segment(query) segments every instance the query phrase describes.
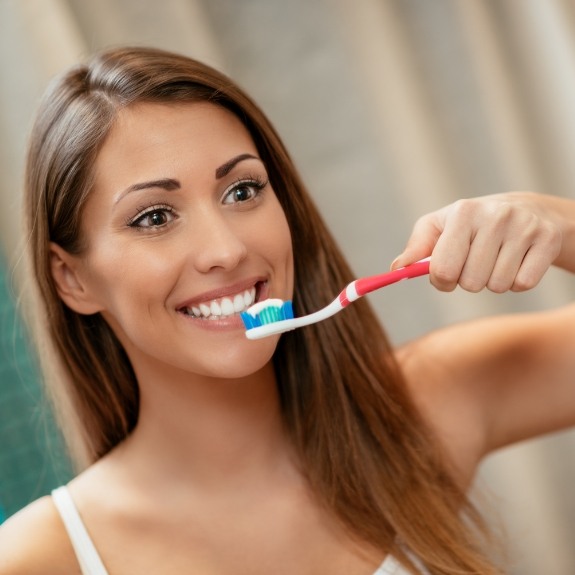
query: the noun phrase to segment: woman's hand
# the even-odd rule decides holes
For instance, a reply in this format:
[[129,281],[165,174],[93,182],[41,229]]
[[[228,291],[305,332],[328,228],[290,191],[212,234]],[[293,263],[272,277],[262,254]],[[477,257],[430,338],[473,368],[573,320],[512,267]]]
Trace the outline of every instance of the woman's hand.
[[552,263],[575,273],[575,200],[528,192],[511,192],[457,201],[441,209],[423,216],[416,223],[404,251],[392,264],[392,269],[404,266],[431,255],[430,281],[440,291],[451,291],[458,285],[467,291],[476,292],[486,287],[493,292],[522,291],[535,287]]

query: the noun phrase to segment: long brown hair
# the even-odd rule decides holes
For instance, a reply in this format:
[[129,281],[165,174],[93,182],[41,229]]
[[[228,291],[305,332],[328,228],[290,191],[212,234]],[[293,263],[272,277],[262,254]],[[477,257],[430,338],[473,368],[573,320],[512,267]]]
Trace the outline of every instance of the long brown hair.
[[[120,109],[136,102],[208,101],[232,111],[247,127],[259,151],[291,229],[295,263],[294,304],[298,315],[318,310],[352,279],[351,272],[310,198],[280,138],[257,105],[231,79],[195,60],[155,49],[125,48],[106,51],[59,77],[44,96],[31,136],[26,171],[25,206],[31,279],[37,295],[33,321],[45,373],[71,453],[79,469],[103,456],[129,434],[138,421],[138,386],[129,361],[117,338],[99,314],[88,316],[75,313],[59,299],[50,270],[48,242],[53,241],[71,253],[83,253],[80,218],[93,181],[93,163]],[[367,302],[362,299],[333,319],[283,336],[273,357],[286,424],[301,457],[307,476],[318,497],[356,537],[393,554],[413,569],[406,548],[417,556],[431,574],[466,573],[497,573],[479,549],[477,533],[486,534],[481,520],[444,467],[437,446],[410,399],[386,337]]]

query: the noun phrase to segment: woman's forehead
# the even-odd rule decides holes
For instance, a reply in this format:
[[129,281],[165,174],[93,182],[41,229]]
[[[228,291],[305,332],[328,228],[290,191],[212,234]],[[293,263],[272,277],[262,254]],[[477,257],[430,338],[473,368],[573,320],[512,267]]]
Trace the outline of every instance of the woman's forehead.
[[96,158],[96,179],[100,180],[110,174],[134,171],[152,171],[157,167],[175,166],[178,160],[185,156],[189,165],[193,166],[198,161],[224,161],[236,153],[250,153],[257,155],[256,147],[250,134],[241,121],[230,111],[220,106],[206,102],[178,103],[150,103],[146,102],[133,105],[120,111],[114,124]]
[[177,152],[182,145],[206,150],[210,146],[228,147],[241,146],[255,149],[251,135],[238,117],[225,108],[208,102],[170,103],[143,102],[129,106],[120,111],[97,157],[98,164],[115,159],[120,154],[124,157],[133,156],[137,159],[148,154],[161,154],[164,148],[172,153]]

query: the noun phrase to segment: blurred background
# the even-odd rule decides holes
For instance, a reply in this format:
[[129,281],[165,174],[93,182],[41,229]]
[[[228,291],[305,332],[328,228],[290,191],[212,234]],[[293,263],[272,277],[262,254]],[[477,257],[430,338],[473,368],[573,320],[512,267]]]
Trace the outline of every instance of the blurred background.
[[[35,361],[17,310],[17,280],[21,243],[19,207],[26,138],[38,100],[50,78],[98,49],[119,44],[149,45],[174,50],[202,60],[231,75],[257,100],[282,135],[314,197],[358,275],[369,275],[385,270],[401,250],[417,217],[460,198],[512,190],[532,190],[575,197],[575,2],[569,0],[161,0],[0,0],[0,469],[0,519],[69,478],[70,472],[41,393]],[[564,432],[505,449],[485,460],[477,484],[485,514],[505,530],[513,575],[566,575],[575,573],[575,493],[575,432]],[[572,301],[575,277],[554,269],[535,290],[525,294],[440,294],[423,279],[402,283],[370,296],[393,342],[399,343],[444,325],[492,314],[552,308]]]

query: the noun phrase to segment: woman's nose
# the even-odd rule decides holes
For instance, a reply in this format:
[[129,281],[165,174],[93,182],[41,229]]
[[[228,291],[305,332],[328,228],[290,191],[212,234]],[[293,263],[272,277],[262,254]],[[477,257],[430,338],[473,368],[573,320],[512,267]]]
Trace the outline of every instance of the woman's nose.
[[197,247],[195,258],[195,268],[202,273],[207,273],[215,269],[230,270],[234,269],[247,256],[247,248],[241,237],[241,233],[237,230],[220,214],[205,219],[199,227],[195,229],[195,240]]

